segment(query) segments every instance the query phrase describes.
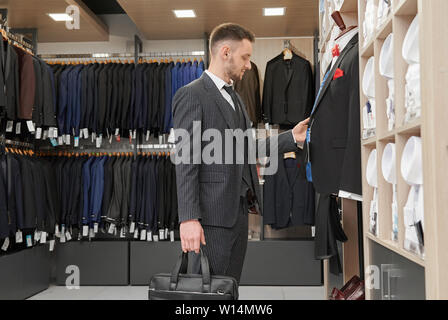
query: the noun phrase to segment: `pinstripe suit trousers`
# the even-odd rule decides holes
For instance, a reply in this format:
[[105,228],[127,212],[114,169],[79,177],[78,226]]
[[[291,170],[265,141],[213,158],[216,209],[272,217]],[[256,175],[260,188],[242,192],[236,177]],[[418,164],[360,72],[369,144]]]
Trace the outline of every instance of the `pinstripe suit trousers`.
[[[246,198],[241,197],[240,202],[238,220],[232,228],[218,227],[203,225],[206,244],[205,246],[201,245],[201,249],[206,255],[209,261],[212,275],[221,275],[234,277],[239,284],[248,242],[248,210]],[[197,274],[201,274],[200,261],[200,256],[191,251],[189,258],[191,261],[191,272]]]

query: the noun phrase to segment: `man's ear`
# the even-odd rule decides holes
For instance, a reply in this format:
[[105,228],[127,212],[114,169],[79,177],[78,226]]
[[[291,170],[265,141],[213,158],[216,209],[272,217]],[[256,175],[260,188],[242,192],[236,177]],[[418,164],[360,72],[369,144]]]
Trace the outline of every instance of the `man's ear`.
[[226,60],[230,55],[230,50],[231,50],[229,45],[227,44],[223,44],[220,50],[220,54],[223,60]]

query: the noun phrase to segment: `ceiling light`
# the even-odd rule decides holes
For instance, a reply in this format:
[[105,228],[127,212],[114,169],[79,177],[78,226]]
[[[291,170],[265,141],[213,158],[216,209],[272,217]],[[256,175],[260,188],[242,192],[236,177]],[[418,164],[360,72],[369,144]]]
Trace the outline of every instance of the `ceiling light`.
[[196,16],[194,10],[173,10],[173,11],[177,18],[195,18]]
[[53,20],[58,21],[73,21],[73,17],[72,17],[65,13],[50,13],[48,14]]
[[263,15],[266,16],[281,16],[285,15],[286,8],[285,7],[282,7],[278,8],[263,8]]

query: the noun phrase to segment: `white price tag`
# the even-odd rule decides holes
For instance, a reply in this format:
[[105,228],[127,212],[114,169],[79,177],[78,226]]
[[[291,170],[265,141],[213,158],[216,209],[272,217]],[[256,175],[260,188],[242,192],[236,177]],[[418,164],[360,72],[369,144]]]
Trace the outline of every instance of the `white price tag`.
[[34,238],[36,242],[39,242],[41,237],[41,232],[36,230],[34,234]]
[[61,236],[65,235],[65,230],[66,232],[65,226],[66,225],[62,224],[61,229]]
[[68,133],[65,137],[65,143],[68,145],[70,145],[70,136]]
[[172,128],[171,127],[170,132],[168,139],[168,143],[174,144],[175,142],[175,138],[174,129]]
[[89,231],[89,238],[94,238],[95,237],[95,233],[93,228],[90,228]]
[[116,128],[115,130],[115,134],[113,135],[118,136],[119,134],[119,128]]
[[122,227],[120,231],[120,238],[125,238],[125,227]]
[[83,228],[82,235],[83,237],[87,237],[89,233],[89,227],[88,225],[84,225]]
[[96,148],[100,148],[102,143],[102,135],[100,135],[100,136],[96,138]]
[[137,130],[134,130],[133,132],[132,139],[136,140],[134,139],[136,139]]
[[160,240],[164,240],[164,230],[162,229],[160,230],[159,231],[159,236]]
[[312,226],[311,229],[312,233],[312,237],[315,237],[315,226]]
[[22,233],[19,229],[16,233],[16,243],[21,243],[23,242],[23,238]]
[[81,131],[83,131],[83,135],[85,139],[89,138],[89,133],[88,128],[85,128]]
[[111,223],[109,227],[108,232],[109,234],[113,234],[115,229],[115,224]]
[[163,142],[163,136],[161,135],[159,135],[159,144],[160,146]]
[[55,242],[54,238],[53,240],[50,240],[49,245],[49,250],[50,252],[54,251]]
[[74,147],[79,147],[79,137],[75,137],[74,140]]
[[94,229],[93,230],[95,234],[98,233],[98,223],[94,223]]
[[130,233],[134,233],[135,227],[135,222],[132,222],[130,226],[130,230],[129,231]]
[[40,242],[41,244],[45,244],[46,242],[47,234],[44,230],[41,234]]
[[158,235],[154,235],[153,240],[155,241],[153,242],[158,242],[159,240],[159,239]]
[[67,231],[65,234],[66,240],[69,241],[72,239],[70,232]]
[[168,228],[165,228],[164,235],[164,236],[167,240],[168,238],[169,231]]
[[153,239],[151,230],[147,235],[147,238],[151,239],[149,240],[147,241],[152,241]]
[[63,138],[63,136],[59,136],[58,139],[58,145],[62,145],[64,143]]
[[21,124],[19,121],[16,125],[16,134],[20,134],[21,132]]
[[28,127],[28,131],[32,133],[35,132],[35,128],[33,123],[30,119],[29,121],[26,121],[27,127]]
[[109,144],[111,144],[113,139],[113,138],[112,134],[109,138]]
[[170,231],[170,241],[173,242],[174,242],[174,231]]
[[6,132],[13,132],[13,128],[14,122],[12,121],[7,121]]
[[47,139],[50,131],[49,130],[45,130],[44,132],[43,130],[43,135],[42,139],[45,140]]
[[57,137],[57,133],[55,137],[54,133],[54,129],[55,128],[51,127],[49,129],[44,131],[44,137],[45,135],[45,131],[48,131],[47,136],[49,138],[55,138]]
[[132,130],[129,130],[129,136],[131,140],[133,135],[133,134]]
[[146,230],[143,229],[140,234],[140,240],[144,241],[145,239],[146,241]]
[[6,251],[7,251],[7,250],[9,246],[10,241],[9,238],[5,238],[5,240],[2,247],[1,246],[1,250]]
[[150,132],[151,131],[147,130],[146,135],[146,141],[148,141],[150,136]]
[[66,241],[65,233],[61,233],[60,240],[61,243],[65,243]]
[[57,223],[55,226],[55,235],[56,237],[60,237],[59,225]]
[[134,232],[134,239],[138,239],[138,235],[139,235],[138,229],[137,228]]
[[42,135],[42,128],[37,128],[35,138],[37,139],[41,139]]
[[31,235],[27,235],[26,238],[26,243],[27,247],[31,247],[33,244],[32,240],[32,236]]
[[82,139],[83,137],[83,132],[84,131],[80,130],[79,139]]

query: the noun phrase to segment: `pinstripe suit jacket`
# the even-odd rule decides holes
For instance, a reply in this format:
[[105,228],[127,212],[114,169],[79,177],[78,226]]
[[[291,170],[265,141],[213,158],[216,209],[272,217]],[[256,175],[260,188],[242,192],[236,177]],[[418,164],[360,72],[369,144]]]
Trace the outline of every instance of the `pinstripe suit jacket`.
[[[173,100],[173,109],[174,129],[183,129],[189,132],[190,138],[190,159],[198,161],[191,161],[187,164],[176,164],[176,175],[178,198],[178,208],[179,222],[194,219],[200,220],[202,225],[232,228],[237,221],[240,201],[240,188],[242,184],[243,164],[221,164],[217,163],[207,164],[200,160],[201,155],[197,150],[193,150],[193,145],[201,145],[201,151],[210,143],[207,141],[200,141],[203,132],[208,129],[219,130],[224,144],[226,129],[236,129],[237,125],[232,115],[233,109],[225,99],[209,76],[205,72],[200,78],[179,89]],[[280,154],[292,151],[298,151],[291,132],[289,131],[278,135],[278,150]],[[252,179],[261,212],[263,203],[255,164],[250,165]],[[250,128],[251,124],[242,100],[238,95],[246,122],[246,127]],[[269,154],[270,146],[270,138],[261,143],[263,151]],[[197,132],[201,134],[193,135],[193,121],[201,121],[201,127]],[[177,150],[187,151],[176,133]],[[226,149],[222,147],[222,159],[226,159]],[[249,143],[255,147],[255,142],[250,134]]]

